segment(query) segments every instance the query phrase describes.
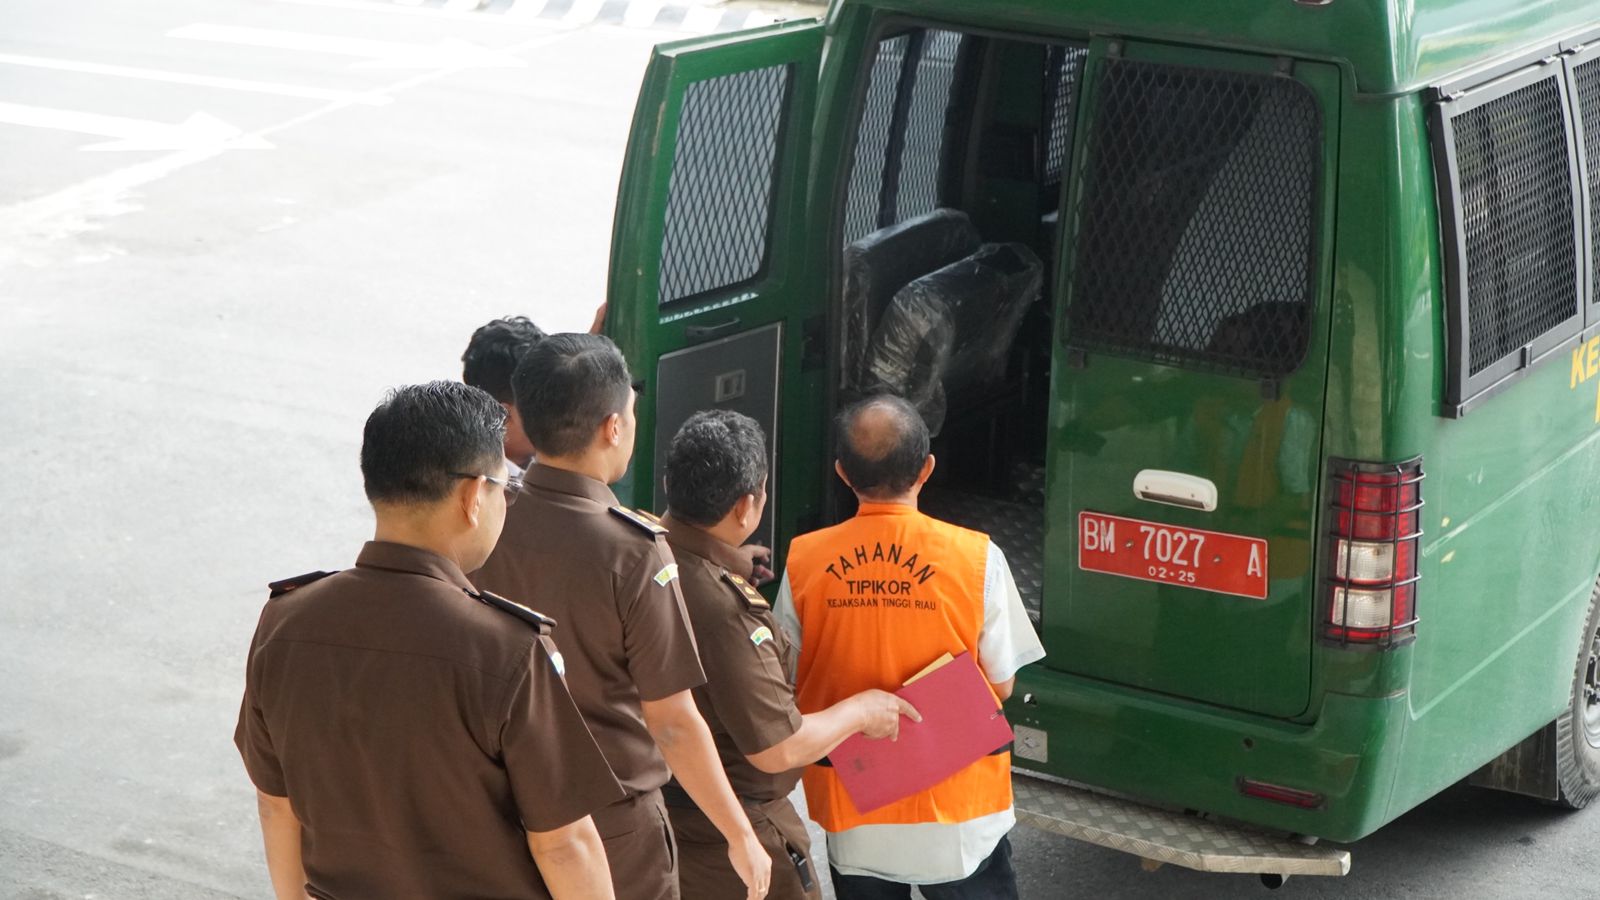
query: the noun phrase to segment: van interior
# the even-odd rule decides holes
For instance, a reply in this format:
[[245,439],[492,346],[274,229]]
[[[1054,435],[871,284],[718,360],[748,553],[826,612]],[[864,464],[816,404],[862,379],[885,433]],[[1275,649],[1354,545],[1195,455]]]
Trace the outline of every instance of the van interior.
[[[938,466],[920,501],[928,514],[988,533],[1006,555],[1030,615],[1038,622],[1042,592],[1046,431],[1051,364],[1056,231],[1060,217],[1064,161],[1070,157],[1075,109],[1087,47],[966,34],[934,28],[901,28],[883,33],[870,57],[849,179],[842,197],[842,244],[834,321],[839,323],[837,401],[841,404],[888,390],[916,405],[931,429]],[[842,496],[835,507],[847,515],[850,500]]]

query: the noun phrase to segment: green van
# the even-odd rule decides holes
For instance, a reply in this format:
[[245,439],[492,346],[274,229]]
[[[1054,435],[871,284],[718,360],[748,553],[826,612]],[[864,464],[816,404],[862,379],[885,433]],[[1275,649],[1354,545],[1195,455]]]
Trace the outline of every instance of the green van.
[[1024,672],[1007,711],[1017,731],[1016,763],[1041,779],[1307,838],[1355,841],[1462,778],[1577,808],[1600,794],[1600,245],[1600,83],[1600,3],[1592,0],[836,0],[823,19],[659,46],[644,80],[622,177],[610,271],[608,329],[643,379],[637,460],[624,502],[660,507],[659,460],[675,427],[693,410],[720,405],[755,415],[773,437],[772,505],[758,537],[781,550],[790,537],[851,513],[830,468],[830,414],[850,398],[889,389],[914,401],[937,430],[938,473],[923,499],[929,513],[991,533],[1010,558],[1049,655]]

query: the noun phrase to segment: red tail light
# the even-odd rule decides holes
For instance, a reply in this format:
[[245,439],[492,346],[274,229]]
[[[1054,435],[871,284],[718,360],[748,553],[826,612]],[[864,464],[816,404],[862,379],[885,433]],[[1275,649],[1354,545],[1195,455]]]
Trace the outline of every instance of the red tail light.
[[1247,778],[1240,778],[1237,783],[1240,792],[1244,795],[1305,809],[1321,809],[1326,799],[1320,794]]
[[1339,643],[1395,647],[1415,638],[1417,565],[1421,532],[1421,459],[1395,464],[1384,464],[1337,460],[1331,461],[1330,556],[1324,637]]

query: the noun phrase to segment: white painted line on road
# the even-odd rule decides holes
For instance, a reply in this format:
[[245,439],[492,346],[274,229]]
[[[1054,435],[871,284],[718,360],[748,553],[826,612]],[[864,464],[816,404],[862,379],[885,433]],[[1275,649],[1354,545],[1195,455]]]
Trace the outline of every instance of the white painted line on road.
[[0,124],[59,130],[110,138],[114,140],[80,148],[92,151],[169,151],[213,148],[226,149],[271,149],[272,145],[260,137],[246,136],[242,130],[203,113],[196,113],[182,123],[175,124],[79,111],[0,102]]
[[[226,152],[222,146],[171,152],[152,160],[89,179],[47,195],[0,208],[0,268],[17,259],[25,259],[33,248],[101,227],[98,221],[140,209],[130,196],[133,191]],[[351,100],[339,100],[280,123],[242,136],[239,140],[261,139],[356,105]],[[452,76],[471,67],[464,66],[416,74],[370,93],[390,95]],[[565,29],[531,38],[502,49],[504,53],[514,54],[561,41],[580,33],[582,29]]]
[[675,30],[709,34],[715,31],[720,23],[724,10],[718,8],[698,6],[688,8],[683,21]]
[[[382,3],[376,3],[371,0],[271,0],[281,4],[347,10],[382,14],[466,21],[491,25],[500,25],[507,21],[526,17],[511,15],[522,3],[509,7],[504,15],[489,15],[474,11],[465,12],[441,8],[423,8]],[[545,22],[517,21],[518,26],[537,25],[554,28],[554,23]]]
[[392,98],[348,91],[331,90],[293,85],[97,63],[83,61],[0,53],[0,65],[11,65],[179,84],[326,101],[349,100],[355,104],[379,106],[392,102]]
[[239,26],[196,23],[168,31],[168,37],[292,51],[319,53],[361,58],[356,67],[438,69],[515,68],[527,67],[527,62],[511,54],[458,38],[445,38],[434,44],[418,44]]
[[659,0],[635,0],[627,5],[621,23],[624,27],[637,28],[648,28],[652,26],[664,3]]
[[520,0],[496,18],[506,20],[530,22],[540,20],[548,4],[548,0]]
[[579,25],[591,22],[596,19],[605,0],[575,0],[562,20],[566,25]]
[[480,0],[447,0],[443,8],[450,11],[476,11],[480,5]]

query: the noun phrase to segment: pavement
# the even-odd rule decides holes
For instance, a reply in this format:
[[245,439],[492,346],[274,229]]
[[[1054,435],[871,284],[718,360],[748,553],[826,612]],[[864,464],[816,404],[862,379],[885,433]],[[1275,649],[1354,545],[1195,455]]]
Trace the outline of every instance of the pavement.
[[[459,376],[458,356],[472,328],[495,316],[523,312],[553,330],[583,328],[603,294],[616,185],[638,83],[651,44],[692,33],[659,19],[662,8],[574,2],[560,17],[519,0],[503,11],[358,0],[7,0],[0,45],[0,507],[6,516],[0,566],[0,899],[269,897],[250,788],[231,743],[246,649],[269,579],[347,566],[372,527],[356,468],[361,422],[389,385]],[[1354,847],[1354,872],[1343,880],[1291,880],[1282,896],[1360,898],[1600,897],[1599,813],[1572,816],[1519,799],[1454,788]],[[1019,829],[1013,836],[1024,897],[1212,898],[1262,895],[1255,879],[1166,869],[1145,875],[1131,857]]]

